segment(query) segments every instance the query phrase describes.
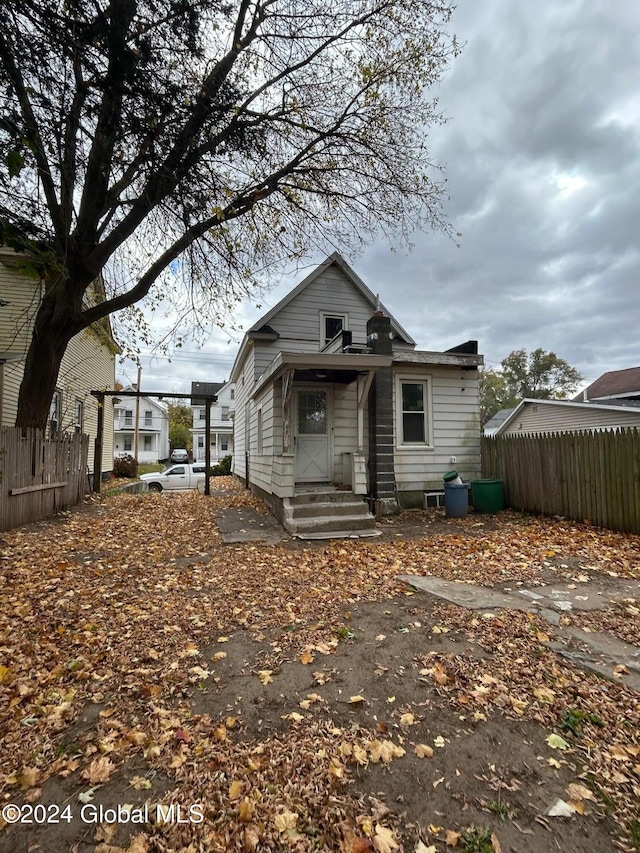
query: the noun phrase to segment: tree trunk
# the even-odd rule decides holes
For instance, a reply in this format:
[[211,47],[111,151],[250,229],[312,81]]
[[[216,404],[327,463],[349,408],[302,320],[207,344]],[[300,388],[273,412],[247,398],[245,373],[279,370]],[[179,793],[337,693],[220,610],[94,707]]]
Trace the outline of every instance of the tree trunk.
[[81,329],[71,320],[69,308],[70,295],[61,287],[45,293],[36,315],[31,343],[27,353],[23,378],[19,391],[16,426],[46,429],[51,403],[57,384],[62,359],[70,340]]

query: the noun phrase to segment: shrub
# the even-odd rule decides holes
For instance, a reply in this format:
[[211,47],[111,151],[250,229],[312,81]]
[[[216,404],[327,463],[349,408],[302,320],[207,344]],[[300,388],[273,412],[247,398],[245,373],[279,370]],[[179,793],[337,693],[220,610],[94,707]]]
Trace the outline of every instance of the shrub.
[[227,454],[218,464],[212,467],[211,472],[211,476],[225,476],[230,474],[231,470],[232,456]]
[[114,473],[117,477],[136,478],[138,475],[138,464],[136,459],[130,454],[125,454],[125,455],[115,458],[113,468]]

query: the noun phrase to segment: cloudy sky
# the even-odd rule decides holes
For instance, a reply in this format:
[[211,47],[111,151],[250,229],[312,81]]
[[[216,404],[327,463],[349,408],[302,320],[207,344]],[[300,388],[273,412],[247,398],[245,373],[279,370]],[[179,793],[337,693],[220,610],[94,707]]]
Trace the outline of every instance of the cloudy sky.
[[[433,157],[446,165],[450,197],[447,216],[462,235],[459,247],[438,234],[419,235],[412,253],[392,253],[387,245],[378,243],[348,261],[423,349],[444,349],[470,338],[477,339],[488,366],[495,366],[515,348],[552,350],[580,370],[589,382],[605,371],[640,365],[640,0],[459,0],[451,28],[466,47],[448,70],[436,93],[449,122],[431,134]],[[187,391],[191,380],[215,381],[227,379],[240,336],[216,333],[200,352],[188,345],[170,363],[163,359],[143,359],[142,387]],[[247,303],[239,317],[245,329],[301,279],[305,273],[276,280],[260,312]],[[135,382],[135,367],[128,361],[118,371]]]

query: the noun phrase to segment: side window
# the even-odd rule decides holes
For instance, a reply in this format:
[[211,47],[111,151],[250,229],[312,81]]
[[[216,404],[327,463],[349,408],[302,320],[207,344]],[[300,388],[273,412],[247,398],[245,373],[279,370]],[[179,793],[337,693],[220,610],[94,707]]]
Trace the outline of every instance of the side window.
[[331,314],[321,313],[321,346],[324,346],[328,343],[338,334],[343,330],[347,328],[347,315],[337,314]]
[[257,453],[262,455],[263,451],[263,427],[262,408],[259,408],[257,412]]
[[76,398],[75,405],[75,431],[80,434],[83,430],[84,424],[84,404],[82,400]]
[[430,383],[429,379],[415,379],[407,377],[400,377],[397,382],[396,391],[397,399],[396,404],[397,438],[398,446],[410,447],[431,446],[431,426],[429,422],[429,405]]
[[169,470],[167,473],[168,476],[180,475],[184,475],[185,474],[185,470],[184,466],[178,466]]
[[62,392],[57,389],[54,393],[51,401],[49,415],[49,426],[50,436],[53,437],[59,433],[61,426],[62,400]]

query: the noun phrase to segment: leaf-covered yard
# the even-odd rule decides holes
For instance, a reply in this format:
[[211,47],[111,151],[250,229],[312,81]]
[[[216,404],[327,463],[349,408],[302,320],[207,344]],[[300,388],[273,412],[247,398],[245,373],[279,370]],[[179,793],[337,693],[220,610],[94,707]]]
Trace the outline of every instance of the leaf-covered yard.
[[[447,520],[439,513],[409,513],[386,525],[380,539],[301,543],[223,545],[215,514],[231,505],[261,505],[225,479],[226,495],[120,495],[103,498],[55,520],[3,534],[0,674],[3,805],[16,804],[0,821],[0,850],[201,851],[252,850],[431,853],[454,849],[465,853],[640,850],[640,715],[636,692],[616,680],[591,675],[558,655],[551,645],[565,642],[541,616],[508,610],[479,614],[412,590],[396,580],[400,574],[430,575],[488,586],[508,583],[547,584],[557,577],[578,585],[588,578],[640,578],[640,539],[564,522],[515,515]],[[589,631],[606,631],[640,647],[639,601],[629,598],[616,606],[566,618]]]

